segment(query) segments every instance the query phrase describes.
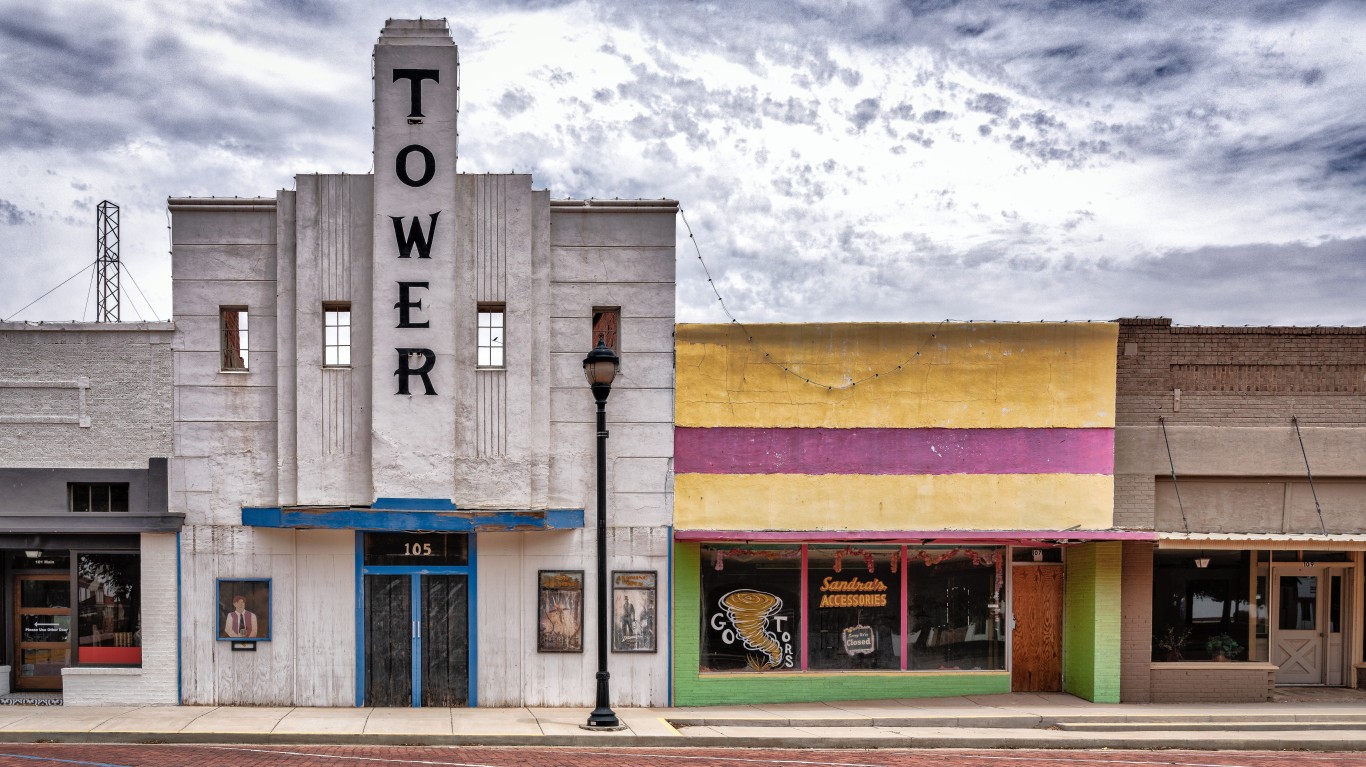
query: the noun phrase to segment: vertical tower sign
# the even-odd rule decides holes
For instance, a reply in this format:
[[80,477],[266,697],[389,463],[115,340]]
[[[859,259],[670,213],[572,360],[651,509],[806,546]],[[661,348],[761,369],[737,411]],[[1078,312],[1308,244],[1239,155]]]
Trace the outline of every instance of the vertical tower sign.
[[372,469],[376,497],[447,499],[453,497],[451,456],[455,423],[452,361],[459,307],[453,305],[456,281],[454,222],[458,54],[444,20],[389,20],[374,51],[374,187],[373,304]]

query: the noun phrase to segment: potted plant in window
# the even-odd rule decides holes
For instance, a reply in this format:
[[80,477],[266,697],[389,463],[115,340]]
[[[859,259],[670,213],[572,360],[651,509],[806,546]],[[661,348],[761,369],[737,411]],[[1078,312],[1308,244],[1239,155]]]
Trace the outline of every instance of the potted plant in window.
[[1228,661],[1242,651],[1242,645],[1229,634],[1218,634],[1208,639],[1205,646],[1214,661]]
[[1154,644],[1160,649],[1166,652],[1166,661],[1175,662],[1183,660],[1182,649],[1189,638],[1190,634],[1189,628],[1183,627],[1168,626],[1164,633],[1154,638]]

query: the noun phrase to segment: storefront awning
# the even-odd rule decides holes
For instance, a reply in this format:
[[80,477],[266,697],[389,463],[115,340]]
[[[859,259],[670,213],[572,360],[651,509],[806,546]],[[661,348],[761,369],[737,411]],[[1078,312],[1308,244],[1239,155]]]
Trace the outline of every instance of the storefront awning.
[[1265,550],[1330,549],[1366,550],[1366,534],[1236,533],[1222,533],[1202,532],[1193,533],[1160,531],[1156,533],[1158,548],[1171,549],[1261,549]]
[[582,509],[520,510],[459,510],[446,501],[447,509],[413,508],[417,504],[405,503],[378,504],[371,508],[329,507],[245,507],[242,511],[242,523],[247,526],[302,529],[341,529],[365,531],[450,532],[503,532],[578,529],[584,527],[584,513]]
[[1150,531],[1108,530],[940,530],[916,531],[763,531],[741,530],[676,530],[675,539],[681,541],[739,541],[779,543],[869,541],[922,544],[935,543],[1011,544],[1028,543],[1075,543],[1091,541],[1154,541],[1157,535]]

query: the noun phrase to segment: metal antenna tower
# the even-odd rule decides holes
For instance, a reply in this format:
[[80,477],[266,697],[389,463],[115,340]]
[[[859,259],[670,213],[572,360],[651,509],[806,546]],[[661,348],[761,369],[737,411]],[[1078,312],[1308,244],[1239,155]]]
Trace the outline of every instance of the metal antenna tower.
[[96,322],[120,322],[119,206],[105,199],[97,205],[97,280],[98,284],[96,318]]

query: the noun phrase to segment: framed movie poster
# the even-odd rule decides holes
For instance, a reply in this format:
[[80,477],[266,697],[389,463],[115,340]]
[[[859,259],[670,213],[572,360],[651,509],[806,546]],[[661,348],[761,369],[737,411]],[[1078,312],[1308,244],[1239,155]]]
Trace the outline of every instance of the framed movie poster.
[[583,635],[584,571],[555,571],[543,570],[538,572],[538,628],[537,651],[545,653],[579,653],[583,651]]
[[219,641],[243,642],[270,641],[270,579],[237,579],[219,578],[216,584],[217,603],[216,608],[217,637]]
[[612,575],[612,651],[623,653],[657,653],[656,627],[657,623],[657,573],[653,571],[614,571]]

